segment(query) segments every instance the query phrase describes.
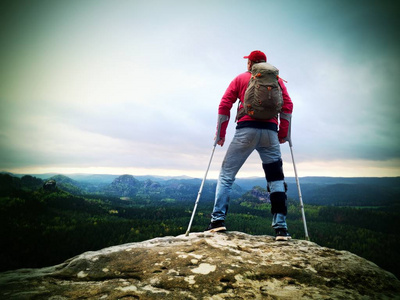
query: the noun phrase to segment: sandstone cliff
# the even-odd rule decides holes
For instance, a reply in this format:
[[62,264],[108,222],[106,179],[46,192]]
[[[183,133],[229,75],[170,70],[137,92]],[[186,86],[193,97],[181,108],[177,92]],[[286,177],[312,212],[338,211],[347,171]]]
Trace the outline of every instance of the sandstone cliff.
[[238,232],[216,233],[193,233],[188,236],[166,237],[112,247],[93,252],[86,252],[59,265],[40,269],[25,269],[0,273],[0,299],[172,299],[400,299],[400,281],[394,276],[370,262],[351,253],[322,247],[314,243],[302,240],[293,240],[289,242],[277,242],[270,236],[253,236]]

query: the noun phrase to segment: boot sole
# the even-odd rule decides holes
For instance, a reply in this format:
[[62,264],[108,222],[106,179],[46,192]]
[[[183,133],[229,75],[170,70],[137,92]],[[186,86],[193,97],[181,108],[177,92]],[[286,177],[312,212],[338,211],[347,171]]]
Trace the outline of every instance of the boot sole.
[[214,228],[207,231],[207,232],[211,232],[211,233],[215,232],[226,231],[226,227],[217,227],[219,228]]
[[277,241],[286,241],[291,240],[291,237],[282,236],[278,236],[274,239]]

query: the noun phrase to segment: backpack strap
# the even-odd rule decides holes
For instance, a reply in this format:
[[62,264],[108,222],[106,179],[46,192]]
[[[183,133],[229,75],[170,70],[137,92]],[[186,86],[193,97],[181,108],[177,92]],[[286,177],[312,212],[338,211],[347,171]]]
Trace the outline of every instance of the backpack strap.
[[243,106],[241,107],[243,108],[240,108],[240,104],[242,104],[240,100],[239,100],[237,108],[237,112],[235,122],[238,122],[240,118],[241,119],[244,115],[245,117],[245,110]]

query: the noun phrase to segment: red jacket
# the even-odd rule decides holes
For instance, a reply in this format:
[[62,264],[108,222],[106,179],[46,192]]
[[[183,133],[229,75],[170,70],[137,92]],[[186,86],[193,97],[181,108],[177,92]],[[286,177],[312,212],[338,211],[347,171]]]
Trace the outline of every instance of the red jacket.
[[[240,99],[240,104],[239,109],[243,107],[244,95],[251,77],[251,72],[246,72],[239,75],[235,78],[231,82],[221,100],[219,105],[218,114],[228,116],[228,121],[223,122],[221,125],[220,138],[224,138],[226,134],[226,130],[229,122],[230,112],[231,108],[238,98]],[[293,109],[293,104],[282,79],[279,77],[279,83],[282,89],[283,101],[282,112],[287,114],[291,114]],[[279,138],[282,139],[286,137],[288,133],[289,121],[281,118],[279,124]],[[245,121],[259,121],[261,120],[256,120],[247,115],[243,116],[238,122],[239,123]],[[278,118],[273,118],[268,120],[262,120],[262,122],[270,122],[274,123],[278,125]]]

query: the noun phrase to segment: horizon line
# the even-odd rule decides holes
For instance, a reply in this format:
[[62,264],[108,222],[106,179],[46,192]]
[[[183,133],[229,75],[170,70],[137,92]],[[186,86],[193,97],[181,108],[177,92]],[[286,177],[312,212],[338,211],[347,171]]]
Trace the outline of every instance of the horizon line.
[[[33,176],[38,175],[42,176],[51,175],[53,176],[58,175],[62,175],[68,177],[68,175],[76,175],[91,176],[95,175],[104,176],[120,176],[129,175],[135,177],[148,177],[171,178],[180,178],[185,177],[188,179],[203,179],[200,177],[193,177],[185,174],[179,175],[154,175],[150,174],[142,175],[138,175],[126,173],[122,174],[102,173],[69,173],[48,172],[40,173],[17,173],[1,170],[0,174],[8,174],[20,176],[28,176],[26,175]],[[356,178],[399,178],[400,176],[337,176],[315,175],[310,175],[306,176],[299,176],[299,178],[349,178],[347,179]],[[239,176],[235,179],[253,179],[251,178],[257,179],[264,178],[266,177],[260,176],[245,176],[241,177]],[[285,178],[295,178],[295,176],[285,176]],[[206,180],[212,179],[217,180],[218,178],[211,177],[213,178],[206,178]]]

